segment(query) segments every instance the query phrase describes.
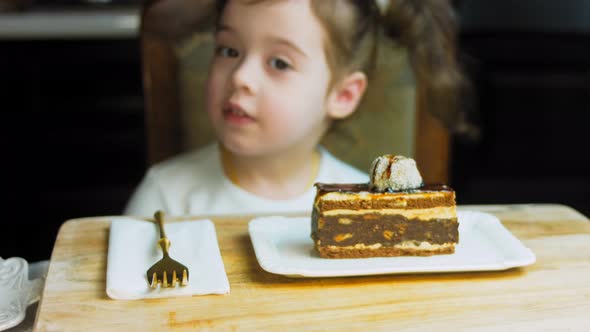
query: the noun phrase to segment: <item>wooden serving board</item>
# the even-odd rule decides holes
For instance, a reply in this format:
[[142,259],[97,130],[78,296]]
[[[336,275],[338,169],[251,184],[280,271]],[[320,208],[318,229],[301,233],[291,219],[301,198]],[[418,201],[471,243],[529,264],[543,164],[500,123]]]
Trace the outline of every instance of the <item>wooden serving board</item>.
[[576,211],[563,205],[497,205],[463,207],[492,213],[499,217],[505,226],[537,255],[537,262],[532,266],[496,272],[392,275],[349,277],[294,279],[268,273],[261,269],[256,259],[248,233],[248,217],[211,218],[215,223],[220,249],[231,287],[230,295],[213,295],[184,298],[120,301],[109,299],[105,291],[108,239],[110,222],[108,217],[69,220],[63,224],[56,241],[45,287],[39,307],[34,331],[86,331],[239,330],[383,330],[387,331],[420,330],[453,330],[460,329],[514,331],[588,331],[590,324],[590,221]]

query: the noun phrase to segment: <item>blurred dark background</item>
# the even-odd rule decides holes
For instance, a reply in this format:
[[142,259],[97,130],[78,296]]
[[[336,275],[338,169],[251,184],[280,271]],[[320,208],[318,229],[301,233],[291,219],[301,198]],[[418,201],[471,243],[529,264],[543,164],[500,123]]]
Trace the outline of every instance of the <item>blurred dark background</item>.
[[590,116],[590,1],[576,0],[559,1],[543,0],[496,1],[460,1],[457,6],[461,27],[460,43],[462,62],[472,82],[476,96],[473,119],[481,128],[481,137],[476,140],[456,138],[453,145],[452,183],[457,191],[459,203],[510,203],[549,202],[567,204],[590,216],[590,157],[588,145],[590,141],[585,134]]
[[[136,13],[137,1],[40,1],[8,14],[0,14],[0,104],[4,126],[1,135],[6,196],[1,233],[7,234],[0,243],[1,257],[21,256],[30,261],[49,258],[55,237],[62,222],[70,218],[120,214],[127,200],[146,169],[145,137],[139,40],[133,31],[104,36],[67,32],[64,37],[35,37],[34,33],[17,37],[1,29],[25,11],[58,13],[64,8],[78,12]],[[529,203],[558,203],[570,205],[588,216],[590,212],[589,140],[587,136],[590,108],[590,1],[461,1],[456,4],[461,24],[460,56],[475,92],[469,119],[480,127],[479,137],[458,136],[453,139],[451,184],[457,192],[459,204]]]

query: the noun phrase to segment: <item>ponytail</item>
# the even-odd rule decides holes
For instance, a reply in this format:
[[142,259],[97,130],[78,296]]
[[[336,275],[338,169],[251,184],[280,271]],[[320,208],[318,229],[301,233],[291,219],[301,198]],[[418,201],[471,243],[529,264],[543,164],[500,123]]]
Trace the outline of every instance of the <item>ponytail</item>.
[[463,76],[457,64],[455,47],[456,39],[456,26],[455,17],[449,0],[396,0],[384,1],[376,0],[381,10],[384,30],[386,35],[395,40],[408,49],[410,62],[415,74],[415,78],[426,103],[426,110],[436,116],[451,130],[456,130],[462,119],[458,110],[459,106],[459,93],[464,84]]

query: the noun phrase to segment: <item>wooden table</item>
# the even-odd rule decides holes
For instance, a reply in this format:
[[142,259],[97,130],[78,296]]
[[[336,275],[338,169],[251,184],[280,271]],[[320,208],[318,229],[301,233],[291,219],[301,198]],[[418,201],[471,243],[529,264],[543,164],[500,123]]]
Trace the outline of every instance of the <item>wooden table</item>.
[[505,271],[442,274],[388,275],[358,277],[294,279],[268,273],[260,268],[254,254],[247,230],[248,218],[214,218],[221,252],[231,287],[231,294],[182,298],[123,301],[109,299],[105,292],[109,218],[91,218],[70,220],[62,226],[57,239],[35,325],[35,331],[142,331],[181,330],[384,330],[462,330],[466,329],[504,331],[590,331],[590,222],[581,213],[562,205],[461,206],[465,209],[486,211],[499,217],[505,226],[535,252],[538,260],[534,265]]

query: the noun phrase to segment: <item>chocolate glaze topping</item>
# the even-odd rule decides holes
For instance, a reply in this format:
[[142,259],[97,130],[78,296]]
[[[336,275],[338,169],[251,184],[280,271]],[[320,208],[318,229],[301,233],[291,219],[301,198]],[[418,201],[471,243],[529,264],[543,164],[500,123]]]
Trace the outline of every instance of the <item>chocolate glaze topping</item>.
[[[326,193],[333,192],[356,193],[360,192],[381,193],[372,189],[369,183],[336,184],[322,183],[316,183],[315,185],[318,190],[318,195],[322,195]],[[399,191],[389,191],[387,192],[402,193],[422,193],[427,192],[448,191],[452,192],[454,190],[447,185],[441,184],[428,184],[415,189]]]

